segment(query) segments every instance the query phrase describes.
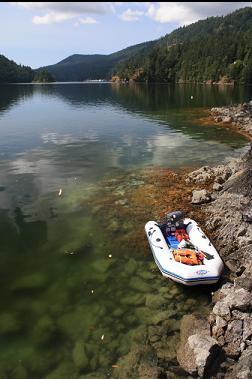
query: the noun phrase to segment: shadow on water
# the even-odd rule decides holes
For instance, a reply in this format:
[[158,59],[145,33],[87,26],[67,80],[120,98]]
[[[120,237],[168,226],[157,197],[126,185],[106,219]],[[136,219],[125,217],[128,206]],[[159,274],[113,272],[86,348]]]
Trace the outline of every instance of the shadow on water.
[[31,86],[9,85],[1,85],[0,88],[0,115],[7,111],[12,107],[19,104],[20,102],[24,102],[26,101],[33,96],[34,90],[35,89]]

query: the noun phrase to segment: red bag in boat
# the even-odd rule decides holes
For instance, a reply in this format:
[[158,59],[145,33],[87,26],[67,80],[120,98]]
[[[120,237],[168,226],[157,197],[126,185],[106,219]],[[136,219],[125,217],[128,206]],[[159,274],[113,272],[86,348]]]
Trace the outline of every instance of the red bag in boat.
[[186,232],[185,229],[177,229],[175,233],[176,240],[177,239],[180,243],[183,239],[185,240],[189,240],[189,236]]

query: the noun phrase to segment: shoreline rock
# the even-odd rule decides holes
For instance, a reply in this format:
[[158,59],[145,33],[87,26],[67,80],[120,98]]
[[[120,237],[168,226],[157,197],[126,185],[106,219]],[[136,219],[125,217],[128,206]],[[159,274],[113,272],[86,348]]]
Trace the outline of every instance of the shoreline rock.
[[[213,294],[213,308],[208,318],[209,336],[216,341],[221,353],[225,358],[223,362],[219,362],[217,373],[212,375],[207,369],[206,363],[195,367],[194,373],[181,358],[181,351],[178,349],[178,361],[189,374],[197,375],[201,378],[252,379],[252,249],[252,142],[248,149],[240,158],[232,160],[226,165],[214,167],[203,167],[189,174],[187,178],[187,183],[193,182],[202,186],[210,181],[214,180],[212,197],[214,201],[203,205],[207,221],[206,226],[213,237],[213,242],[225,263],[230,274],[225,273],[225,282],[218,291]],[[231,107],[211,108],[211,114],[215,122],[229,124],[239,131],[244,131],[252,137],[252,102]],[[183,343],[185,347],[189,345],[192,338],[190,336]],[[205,335],[205,343],[207,347],[208,339]]]
[[[218,290],[212,294],[212,307],[207,316],[192,314],[184,316],[181,321],[180,330],[180,346],[174,346],[179,331],[177,326],[173,328],[176,318],[175,314],[169,320],[169,312],[162,310],[162,295],[167,292],[166,286],[163,293],[150,295],[148,291],[143,291],[145,298],[145,303],[138,309],[141,315],[148,306],[149,314],[153,311],[148,328],[136,341],[138,345],[129,353],[118,361],[120,367],[114,377],[123,377],[122,372],[129,376],[136,377],[147,377],[151,379],[189,377],[216,379],[252,379],[252,255],[252,225],[250,218],[252,207],[252,143],[244,152],[240,158],[230,159],[226,164],[213,167],[206,166],[186,174],[185,182],[190,189],[187,195],[188,206],[183,204],[192,216],[199,217],[224,261],[226,267]],[[219,122],[226,126],[230,125],[231,117],[234,129],[240,131],[238,124],[252,137],[252,103],[231,108],[230,114],[225,110],[230,108],[215,108],[214,112],[218,112]],[[245,109],[244,113],[235,119],[238,109]],[[198,197],[199,201],[192,201],[190,194]],[[143,353],[142,348],[148,349]],[[144,367],[143,374],[140,367]],[[131,283],[133,289],[135,284]]]
[[252,100],[251,102],[240,104],[235,106],[219,107],[215,107],[211,109],[210,114],[213,121],[218,123],[222,123],[228,126],[228,124],[236,129],[236,130],[248,133],[252,136]]

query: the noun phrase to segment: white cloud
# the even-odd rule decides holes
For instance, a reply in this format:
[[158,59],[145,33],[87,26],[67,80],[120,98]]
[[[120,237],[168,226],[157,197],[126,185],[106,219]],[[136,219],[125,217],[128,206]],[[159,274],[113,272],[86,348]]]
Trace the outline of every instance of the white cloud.
[[88,16],[87,17],[79,19],[79,23],[82,24],[94,24],[98,22],[93,18]]
[[75,15],[68,13],[62,13],[50,12],[42,16],[34,16],[32,20],[33,23],[36,24],[49,24],[58,23],[76,17]]
[[111,2],[12,2],[13,5],[17,5],[25,8],[29,10],[44,10],[65,13],[74,13],[80,15],[86,13],[99,14],[103,14],[109,12],[114,8],[114,4]]
[[202,19],[212,16],[216,16],[225,15],[232,12],[237,9],[247,6],[251,6],[252,2],[157,2],[153,3],[146,3],[147,9],[147,15],[152,19],[158,22],[163,23],[173,22],[182,25],[187,25],[196,21]]
[[124,21],[136,21],[138,20],[140,16],[144,15],[144,13],[143,11],[128,9],[127,10],[123,12],[120,16],[120,18]]
[[211,16],[216,16],[225,15],[232,12],[237,9],[247,6],[252,6],[252,1],[248,2],[130,2],[126,3],[118,2],[12,2],[11,5],[22,7],[34,13],[33,18],[33,23],[38,24],[47,24],[58,23],[73,19],[75,19],[75,25],[95,23],[94,21],[90,21],[92,15],[117,14],[119,8],[124,7],[125,10],[119,15],[120,19],[124,21],[136,21],[143,16],[147,17],[159,23],[172,23],[182,25],[186,25],[201,19],[204,19]]
[[92,17],[86,16],[88,17],[82,18],[80,18],[75,24],[75,26],[78,26],[82,24],[96,24],[97,22],[97,20]]
[[[86,24],[94,23],[97,21],[89,16],[90,14],[102,15],[108,13],[115,13],[115,8],[118,4],[111,2],[12,2],[11,4],[15,6],[19,6],[31,11],[39,12],[43,14],[36,14],[32,19],[33,23],[38,24],[50,24],[57,23],[76,18],[81,17],[78,21],[79,23]],[[88,17],[83,18],[84,15],[88,15]]]

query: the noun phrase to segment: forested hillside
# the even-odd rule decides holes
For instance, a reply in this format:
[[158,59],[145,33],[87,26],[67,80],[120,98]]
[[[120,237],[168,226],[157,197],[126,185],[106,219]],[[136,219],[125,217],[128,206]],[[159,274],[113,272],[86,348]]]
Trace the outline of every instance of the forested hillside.
[[47,72],[49,71],[41,70],[43,71],[36,72],[34,75],[33,82],[42,83],[50,83],[55,81],[55,80],[51,73]]
[[81,81],[89,79],[100,79],[129,80],[153,82],[222,82],[248,84],[252,84],[252,7],[247,7],[234,12],[224,17],[212,17],[178,29],[160,39],[135,45],[109,55],[87,55],[75,54],[53,65],[42,67],[34,71],[30,67],[20,66],[0,54],[0,82],[29,82],[33,80],[46,82],[55,80],[60,81]]
[[0,83],[6,83],[31,82],[33,78],[34,74],[32,69],[31,68],[27,66],[17,65],[14,61],[7,59],[4,55],[0,55]]
[[89,79],[98,79],[111,78],[113,68],[120,62],[129,59],[137,53],[141,53],[141,56],[145,56],[145,54],[149,53],[150,49],[156,42],[151,41],[129,47],[120,51],[107,55],[93,54],[95,55],[87,55],[75,54],[70,56],[54,65],[47,66],[39,68],[37,71],[45,70],[51,73],[57,81],[81,81]]
[[252,8],[244,8],[224,17],[212,17],[178,29],[157,41],[156,45],[150,49],[149,54],[142,55],[141,52],[130,59],[118,64],[113,73],[123,80],[127,80],[132,79],[138,81],[163,82],[195,82],[214,81],[248,83],[252,83]]

